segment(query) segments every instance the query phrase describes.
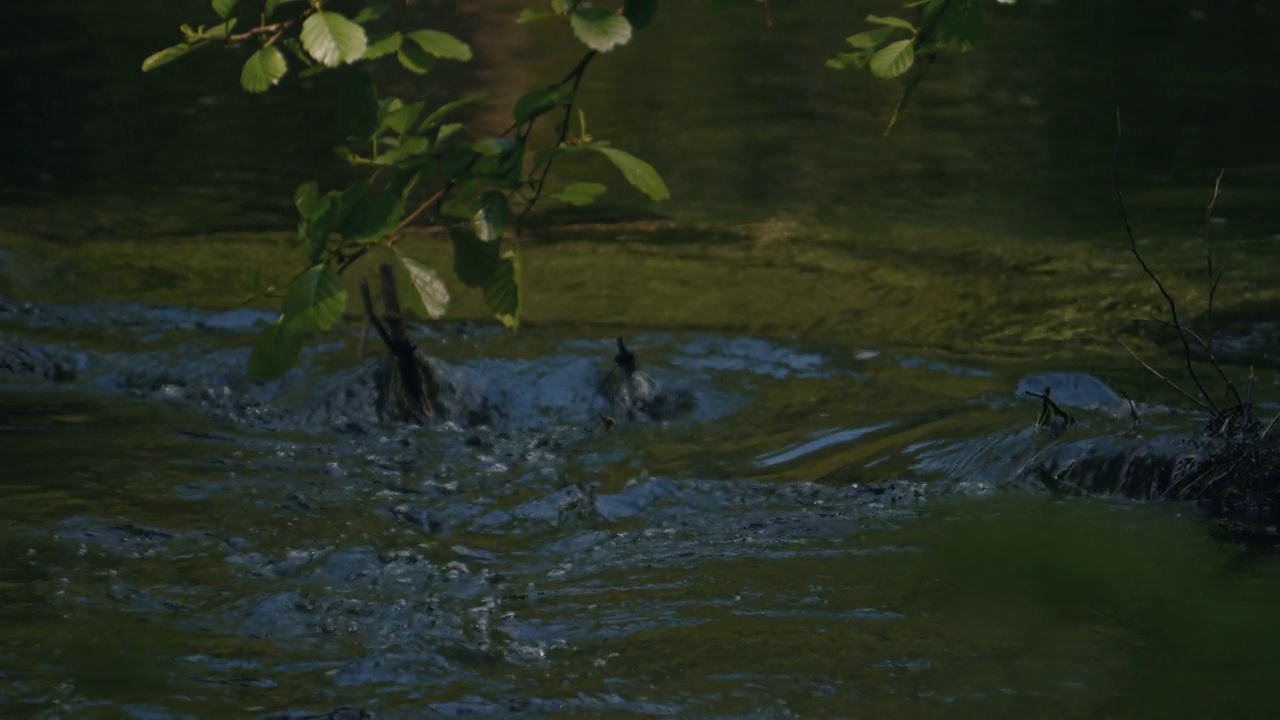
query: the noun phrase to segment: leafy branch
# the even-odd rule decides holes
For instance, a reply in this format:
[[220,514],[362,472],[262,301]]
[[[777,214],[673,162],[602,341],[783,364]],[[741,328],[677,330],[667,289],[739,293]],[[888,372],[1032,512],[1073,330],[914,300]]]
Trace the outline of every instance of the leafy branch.
[[[546,7],[525,9],[516,22],[558,19],[588,50],[559,82],[527,92],[514,105],[511,124],[497,136],[475,138],[453,115],[488,95],[461,96],[427,113],[425,104],[379,94],[373,79],[363,68],[344,72],[333,112],[344,141],[334,153],[354,171],[365,174],[346,187],[323,192],[315,181],[300,185],[294,195],[304,267],[288,284],[279,318],[259,340],[250,356],[250,374],[265,378],[277,377],[295,363],[307,338],[333,328],[345,311],[348,297],[339,276],[376,247],[393,250],[406,228],[424,221],[447,227],[454,248],[454,275],[465,285],[480,290],[490,311],[512,330],[518,326],[522,306],[519,250],[501,248],[515,218],[512,201],[524,203],[518,219],[528,216],[542,199],[555,160],[589,149],[609,159],[630,183],[655,201],[669,198],[669,192],[653,166],[586,133],[584,117],[579,137],[570,137],[569,128],[582,78],[594,57],[630,42],[635,31],[649,25],[656,12],[656,0],[625,0],[612,9],[568,0],[551,0]],[[211,27],[182,25],[183,42],[155,53],[143,61],[143,72],[152,71],[216,41],[229,49],[258,42],[241,69],[241,87],[251,93],[266,92],[287,77],[291,64],[302,65],[301,76],[394,57],[404,70],[425,76],[440,61],[469,61],[474,53],[466,42],[436,29],[402,30],[404,0],[360,0],[351,16],[329,8],[325,0],[310,0],[285,19],[271,19],[280,8],[299,0],[264,0],[255,27],[233,33],[248,0],[211,0],[219,22]],[[434,270],[408,257],[398,258],[428,315],[440,318],[446,311],[450,296]],[[571,204],[587,204],[607,189],[597,183],[573,183],[548,197]],[[532,131],[544,116],[558,116],[555,142],[528,155]],[[393,23],[385,22],[396,4],[401,5]]]
[[[918,25],[903,17],[868,15],[866,21],[879,27],[850,36],[846,41],[854,51],[839,53],[827,62],[827,66],[836,69],[867,69],[877,78],[890,79],[902,76],[917,65],[920,58],[928,59],[906,84],[885,131],[886,135],[891,131],[910,98],[940,54],[947,52],[965,53],[971,50],[986,35],[985,17],[976,0],[906,0],[903,9],[917,9]],[[1000,0],[1005,4],[1012,4],[1015,0]]]

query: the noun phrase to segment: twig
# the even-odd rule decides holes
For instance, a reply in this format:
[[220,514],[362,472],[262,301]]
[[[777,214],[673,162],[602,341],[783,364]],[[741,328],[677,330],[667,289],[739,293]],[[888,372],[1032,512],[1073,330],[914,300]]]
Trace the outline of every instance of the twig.
[[[555,87],[561,87],[568,83],[572,83],[568,101],[564,109],[555,146],[559,147],[565,143],[572,117],[572,113],[578,89],[587,67],[597,54],[596,50],[589,50],[575,66]],[[523,228],[524,220],[532,213],[544,190],[547,178],[554,162],[555,155],[551,155],[541,170],[539,177],[533,182],[534,192],[517,220],[517,235]]]
[[1137,409],[1136,404],[1128,394],[1122,388],[1119,391],[1121,395],[1128,403],[1133,423],[1135,427],[1141,423],[1141,418]]
[[1211,338],[1207,340],[1189,328],[1179,328],[1168,321],[1156,317],[1156,321],[1170,328],[1184,332],[1199,344],[1206,351],[1208,364],[1213,368],[1226,385],[1227,389],[1234,397],[1238,406],[1243,406],[1245,403],[1233,382],[1212,354]]
[[1042,406],[1041,411],[1037,420],[1036,427],[1040,428],[1050,423],[1055,416],[1063,419],[1066,425],[1070,425],[1074,423],[1072,416],[1051,399],[1051,388],[1046,387],[1043,393],[1039,393],[1032,391],[1024,391],[1025,395],[1038,398],[1042,400]]
[[1211,222],[1216,201],[1220,195],[1220,187],[1226,168],[1222,168],[1215,181],[1211,197],[1206,206],[1204,221],[1204,240],[1206,260],[1207,280],[1209,287],[1207,303],[1206,318],[1209,325],[1209,340],[1206,347],[1212,355],[1213,302],[1223,270],[1219,271],[1215,278],[1211,241]]
[[1120,343],[1130,354],[1136,360],[1145,368],[1154,375],[1168,384],[1190,400],[1203,408],[1208,409],[1204,402],[1187,391],[1162,374],[1139,357],[1122,339],[1117,339]]
[[366,278],[362,278],[359,283],[366,321],[373,326],[375,330],[386,347],[392,348],[392,341],[390,335],[378,317],[374,308],[368,281]]
[[[938,55],[936,51],[929,56],[926,63],[908,82],[903,91],[884,132],[887,137],[894,127],[901,113],[905,108],[910,98],[938,58]],[[936,30],[938,24],[949,8],[951,0],[943,0],[940,8],[929,27],[922,30],[915,38],[913,49],[919,49]]]
[[1215,356],[1213,347],[1214,337],[1213,306],[1217,290],[1226,268],[1222,267],[1215,270],[1213,260],[1210,229],[1215,205],[1221,194],[1221,183],[1225,173],[1224,167],[1216,177],[1211,197],[1206,206],[1204,228],[1204,239],[1206,258],[1206,279],[1209,285],[1206,309],[1207,339],[1203,341],[1209,363],[1217,372],[1224,382],[1238,405],[1245,404],[1235,385],[1222,369]]
[[1266,438],[1272,428],[1280,417],[1280,412],[1277,415],[1273,417],[1259,437],[1260,441]]
[[228,36],[225,44],[233,46],[259,35],[273,34],[272,43],[286,30],[315,12],[314,8],[308,8],[292,19],[253,28],[245,32]]
[[[432,205],[442,200],[447,193],[455,187],[459,178],[473,167],[481,156],[475,156],[461,169],[439,190],[424,200],[399,223],[384,239],[388,246],[395,244],[400,233],[430,209]],[[590,62],[598,53],[594,50],[589,50],[563,78],[548,88],[553,90],[572,81],[575,94],[583,73]],[[364,245],[351,255],[341,259],[337,272],[340,274],[369,252],[371,245]],[[567,133],[569,114],[572,108],[572,94],[570,104],[566,110],[557,145],[563,143]],[[499,134],[504,138],[519,127],[519,123],[512,122]],[[546,173],[549,169],[550,161],[541,179],[545,180]],[[541,182],[537,192],[541,193]],[[528,123],[531,127],[533,119]],[[536,203],[537,194],[533,199]]]
[[[1120,110],[1116,108],[1116,143],[1113,167],[1113,177],[1115,192],[1131,252],[1149,278],[1153,281],[1164,298],[1170,310],[1172,320],[1184,350],[1184,358],[1187,371],[1205,402],[1196,402],[1202,407],[1206,407],[1215,418],[1222,413],[1201,382],[1193,366],[1190,344],[1178,317],[1176,303],[1160,279],[1148,265],[1138,249],[1129,219],[1120,184],[1120,156],[1122,133]],[[1150,366],[1143,362],[1144,366],[1155,372]],[[1168,382],[1175,387],[1179,386],[1164,378]],[[1184,395],[1190,395],[1182,390]]]

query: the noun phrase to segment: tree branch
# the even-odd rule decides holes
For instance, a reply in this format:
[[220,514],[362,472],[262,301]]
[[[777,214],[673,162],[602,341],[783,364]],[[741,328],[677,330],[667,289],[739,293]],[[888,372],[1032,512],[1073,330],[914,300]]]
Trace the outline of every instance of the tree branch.
[[[564,109],[555,146],[557,149],[566,142],[577,92],[588,65],[598,53],[594,50],[589,50],[579,61],[575,66],[555,87],[561,87],[571,82],[572,84],[568,103]],[[551,155],[547,160],[537,180],[532,181],[534,192],[517,220],[517,234],[522,229],[525,218],[532,213],[544,190],[547,178],[554,162],[555,156]]]
[[308,8],[292,19],[253,28],[245,32],[227,36],[226,45],[233,46],[260,35],[274,34],[272,41],[279,37],[283,32],[315,12],[314,8]]
[[[1205,402],[1196,402],[1203,407],[1207,407],[1215,418],[1222,414],[1220,409],[1204,387],[1193,366],[1191,350],[1187,333],[1183,328],[1178,316],[1176,303],[1162,282],[1146,262],[1138,249],[1129,219],[1120,183],[1120,156],[1122,133],[1120,110],[1116,108],[1116,145],[1113,166],[1113,181],[1120,212],[1129,242],[1129,249],[1147,275],[1155,284],[1169,307],[1173,324],[1183,347],[1185,366],[1189,375]],[[1190,397],[1190,395],[1139,359],[1145,367]],[[1126,344],[1126,349],[1138,359]]]

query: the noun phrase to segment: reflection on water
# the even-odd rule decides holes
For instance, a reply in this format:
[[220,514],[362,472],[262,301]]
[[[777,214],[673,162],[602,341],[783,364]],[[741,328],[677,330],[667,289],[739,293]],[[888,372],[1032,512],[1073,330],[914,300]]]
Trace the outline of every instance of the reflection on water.
[[[863,22],[864,6],[828,0],[775,7],[772,30],[753,4],[717,12],[708,2],[673,4],[631,45],[600,59],[585,81],[583,105],[598,133],[654,162],[672,185],[674,200],[658,209],[679,219],[735,225],[768,221],[792,242],[831,234],[875,237],[920,225],[975,224],[994,234],[1011,232],[1045,239],[1111,236],[1116,228],[1110,186],[1115,106],[1124,107],[1132,201],[1141,232],[1159,236],[1196,232],[1197,215],[1218,167],[1230,168],[1219,210],[1227,222],[1220,236],[1271,236],[1277,230],[1268,195],[1277,182],[1277,142],[1266,120],[1273,83],[1264,45],[1237,41],[1277,22],[1264,4],[1227,3],[1197,10],[1165,3],[1037,2],[991,7],[992,29],[980,51],[936,63],[893,136],[880,137],[899,86],[822,65]],[[59,238],[293,226],[290,192],[303,179],[332,176],[332,131],[324,122],[300,132],[295,117],[326,118],[327,81],[290,82],[264,99],[237,91],[237,57],[212,51],[145,76],[136,71],[142,56],[173,41],[177,24],[210,13],[200,2],[76,3],[12,3],[0,11],[4,26],[24,29],[0,58],[16,102],[4,140],[9,169],[0,185],[7,200],[45,207],[38,230]],[[422,4],[410,20],[466,34],[477,49],[477,61],[466,66],[441,65],[426,81],[388,74],[387,87],[434,101],[481,87],[497,90],[497,99],[477,112],[482,126],[504,126],[511,97],[562,75],[579,51],[551,23],[516,27],[510,20],[525,4],[514,0],[490,0],[448,12]],[[614,188],[609,197],[623,211],[652,211],[601,165],[573,169],[601,175]],[[7,229],[30,231],[32,215],[9,215]]]

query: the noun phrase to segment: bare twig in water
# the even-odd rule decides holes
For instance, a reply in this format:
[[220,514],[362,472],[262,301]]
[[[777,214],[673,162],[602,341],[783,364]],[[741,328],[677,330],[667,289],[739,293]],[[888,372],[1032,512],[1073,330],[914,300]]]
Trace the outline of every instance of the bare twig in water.
[[[1220,415],[1221,411],[1203,385],[1193,365],[1190,343],[1178,315],[1176,302],[1157,275],[1146,262],[1138,248],[1128,215],[1120,183],[1120,156],[1122,133],[1120,110],[1116,108],[1116,145],[1113,166],[1113,174],[1114,188],[1123,222],[1129,243],[1129,249],[1144,271],[1157,287],[1169,308],[1174,326],[1178,333],[1184,352],[1185,366],[1190,377],[1203,398],[1204,402],[1196,400],[1197,404],[1209,410],[1215,418]],[[1185,395],[1191,396],[1148,365],[1139,359],[1145,367],[1180,390]],[[1125,346],[1127,350],[1137,358],[1131,349]]]
[[1128,403],[1132,420],[1135,427],[1141,423],[1141,418],[1136,408],[1136,404],[1128,394],[1121,388],[1119,392],[1123,398]]
[[1280,412],[1277,415],[1273,417],[1261,434],[1259,440],[1265,439],[1275,424],[1280,417]]
[[1051,399],[1051,388],[1046,387],[1043,393],[1037,393],[1033,391],[1024,391],[1025,395],[1042,399],[1042,407],[1036,423],[1036,428],[1040,429],[1050,424],[1055,417],[1061,418],[1066,425],[1071,425],[1074,421],[1073,417]]
[[438,384],[430,369],[419,363],[416,353],[416,347],[409,337],[404,321],[395,278],[391,265],[384,262],[378,269],[383,292],[384,318],[379,318],[375,311],[368,281],[362,278],[359,284],[366,322],[371,325],[393,357],[400,385],[412,421],[432,417],[435,413],[433,399],[438,389]]
[[1139,356],[1122,340],[1118,340],[1123,347],[1146,369],[1158,378],[1162,380],[1193,402],[1205,409],[1209,409],[1202,400],[1181,387],[1147,363]]
[[1208,287],[1206,310],[1206,339],[1201,341],[1206,353],[1208,362],[1215,370],[1226,385],[1228,390],[1234,398],[1237,405],[1245,404],[1234,383],[1224,371],[1214,355],[1214,346],[1213,307],[1217,289],[1225,271],[1225,266],[1215,269],[1211,241],[1211,225],[1216,202],[1221,194],[1221,184],[1226,168],[1222,168],[1216,178],[1211,196],[1206,206],[1204,225],[1204,240],[1206,260],[1206,280]]
[[[619,383],[628,385],[628,390],[634,381],[637,365],[636,356],[626,347],[623,338],[617,337],[616,342],[618,350],[613,359],[613,365],[597,387],[591,399],[590,409],[594,410],[596,401],[604,398],[605,389],[616,374],[620,374]],[[614,418],[603,413],[599,413],[600,427],[607,431],[612,429],[616,423]]]

